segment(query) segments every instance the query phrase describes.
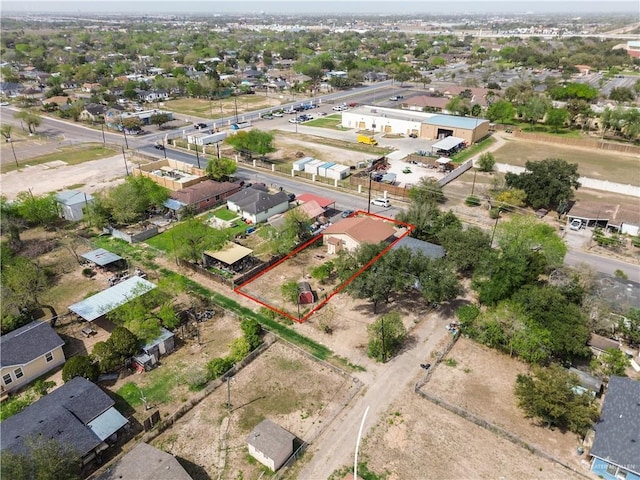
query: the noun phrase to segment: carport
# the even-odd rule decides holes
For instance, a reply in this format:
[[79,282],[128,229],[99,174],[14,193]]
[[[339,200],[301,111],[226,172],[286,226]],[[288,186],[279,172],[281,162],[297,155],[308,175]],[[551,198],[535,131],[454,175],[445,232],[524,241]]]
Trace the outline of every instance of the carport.
[[455,153],[464,143],[465,141],[464,139],[452,136],[449,136],[437,142],[431,146],[432,151],[435,151],[440,153],[449,154]]
[[105,315],[130,301],[131,300],[140,296],[155,288],[156,285],[138,276],[134,276],[114,286],[102,291],[97,294],[70,306],[69,310],[73,312],[86,321],[91,322]]
[[80,256],[85,259],[99,267],[105,267],[107,266],[123,260],[123,258],[116,254],[101,248],[97,249],[81,255]]
[[205,251],[203,255],[204,256],[205,264],[209,265],[211,263],[208,259],[212,259],[235,271],[241,270],[243,266],[240,262],[244,259],[252,254],[253,250],[235,243],[229,242],[221,249],[217,251]]

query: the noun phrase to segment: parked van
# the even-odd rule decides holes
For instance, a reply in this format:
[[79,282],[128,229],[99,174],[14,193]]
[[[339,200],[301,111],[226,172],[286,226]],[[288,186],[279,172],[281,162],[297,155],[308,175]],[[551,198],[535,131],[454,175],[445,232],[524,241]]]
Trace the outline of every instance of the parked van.
[[373,136],[363,135],[358,135],[357,139],[358,143],[366,144],[371,145],[378,145],[378,143]]

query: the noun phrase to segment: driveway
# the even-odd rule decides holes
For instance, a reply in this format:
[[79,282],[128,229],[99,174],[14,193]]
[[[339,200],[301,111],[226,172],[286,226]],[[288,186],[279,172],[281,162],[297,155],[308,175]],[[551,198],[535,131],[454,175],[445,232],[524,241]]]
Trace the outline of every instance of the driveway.
[[353,404],[347,406],[344,410],[309,448],[310,461],[300,472],[299,478],[308,479],[326,479],[338,468],[353,464],[356,440],[363,415],[367,407],[369,408],[362,434],[363,439],[371,427],[377,422],[381,415],[411,383],[416,381],[421,371],[420,364],[432,358],[431,354],[451,335],[445,328],[446,320],[441,315],[441,310],[427,315],[413,331],[411,346],[394,359],[383,365],[377,364],[365,372],[355,375],[364,383],[363,394],[357,397]]

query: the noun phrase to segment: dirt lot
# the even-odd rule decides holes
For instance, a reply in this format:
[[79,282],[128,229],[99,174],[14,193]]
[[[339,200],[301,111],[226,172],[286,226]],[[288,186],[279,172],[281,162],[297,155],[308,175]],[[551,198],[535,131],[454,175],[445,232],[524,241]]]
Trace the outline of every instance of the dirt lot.
[[433,478],[446,479],[569,479],[584,478],[553,462],[543,459],[516,445],[438,406],[414,393],[412,387],[404,391],[401,402],[396,402],[379,421],[362,443],[360,456],[370,470],[378,473],[389,472],[388,480]]
[[[461,337],[443,362],[436,367],[428,383],[421,388],[424,391],[437,396],[517,435],[528,443],[561,460],[577,469],[583,469],[582,458],[576,454],[576,449],[580,443],[578,437],[570,432],[564,433],[537,425],[533,420],[525,419],[521,411],[517,406],[513,391],[517,374],[528,372],[528,366],[514,359]],[[446,365],[448,358],[456,362],[455,366]]]
[[288,133],[287,135],[276,135],[274,145],[278,150],[269,156],[272,158],[290,162],[306,156],[310,156],[320,160],[331,161],[335,161],[343,165],[356,166],[359,162],[369,160],[377,156],[367,153],[321,144],[316,142],[323,140],[319,137],[315,137],[315,141],[304,141],[304,135],[300,135],[293,139]]
[[227,401],[227,389],[223,387],[218,389],[155,440],[154,445],[179,457],[192,465],[191,473],[194,479],[217,478],[259,478],[262,467],[249,457],[246,448],[246,437],[263,418],[270,418],[305,442],[313,439],[319,431],[342,407],[344,402],[359,389],[357,384],[309,358],[297,350],[277,342],[233,378],[229,386],[232,409],[228,415],[225,405]]

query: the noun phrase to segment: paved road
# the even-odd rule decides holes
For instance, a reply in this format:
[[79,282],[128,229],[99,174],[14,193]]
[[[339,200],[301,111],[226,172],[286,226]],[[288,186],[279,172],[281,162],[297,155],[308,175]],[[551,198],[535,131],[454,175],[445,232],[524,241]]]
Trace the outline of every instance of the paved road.
[[362,435],[363,439],[374,424],[376,424],[386,409],[397,400],[400,393],[405,391],[407,386],[415,382],[422,371],[419,364],[431,361],[431,353],[442,340],[450,335],[444,327],[446,321],[435,311],[425,317],[413,332],[413,343],[405,351],[385,365],[377,365],[362,373],[357,375],[364,384],[364,391],[332,423],[310,447],[308,453],[311,459],[300,473],[299,478],[307,480],[319,480],[328,478],[333,471],[346,465],[353,465],[356,440],[364,411],[369,407]]

